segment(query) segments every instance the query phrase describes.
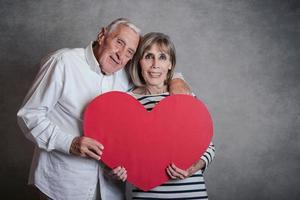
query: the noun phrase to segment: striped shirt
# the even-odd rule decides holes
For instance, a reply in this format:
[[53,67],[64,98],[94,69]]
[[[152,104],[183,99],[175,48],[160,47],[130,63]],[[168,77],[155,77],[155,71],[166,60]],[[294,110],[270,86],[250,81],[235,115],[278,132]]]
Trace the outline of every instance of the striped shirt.
[[[186,199],[184,200],[191,199],[208,199],[204,178],[202,174],[204,171],[212,161],[215,155],[215,148],[212,142],[210,144],[206,151],[201,158],[206,164],[204,169],[198,171],[193,175],[185,179],[181,180],[170,180],[165,183],[150,190],[145,192],[137,188],[131,184],[127,182],[126,185],[126,199],[169,199],[180,200]],[[146,110],[151,111],[156,104],[169,95],[169,93],[165,93],[156,95],[140,95],[129,92],[129,94],[133,96],[144,106]]]

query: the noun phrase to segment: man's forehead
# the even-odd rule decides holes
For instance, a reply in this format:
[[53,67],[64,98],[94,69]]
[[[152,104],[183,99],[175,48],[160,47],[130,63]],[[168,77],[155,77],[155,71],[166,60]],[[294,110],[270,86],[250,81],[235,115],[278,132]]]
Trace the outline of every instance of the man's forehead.
[[128,26],[123,24],[119,24],[119,26],[118,24],[116,28],[115,26],[115,29],[110,33],[114,36],[119,36],[121,35],[126,37],[126,35],[133,37],[135,36],[138,37],[138,33],[136,33],[133,29]]
[[120,23],[111,34],[111,37],[114,38],[119,38],[123,40],[129,47],[133,51],[135,52],[137,48],[139,41],[140,37],[138,33],[134,30],[128,26],[121,24]]

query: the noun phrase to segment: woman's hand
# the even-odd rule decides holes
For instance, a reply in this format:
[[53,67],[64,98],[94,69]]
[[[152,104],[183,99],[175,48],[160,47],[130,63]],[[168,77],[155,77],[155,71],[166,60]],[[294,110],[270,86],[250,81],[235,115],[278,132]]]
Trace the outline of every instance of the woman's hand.
[[186,170],[181,169],[179,168],[174,164],[173,163],[169,165],[166,169],[167,173],[168,174],[170,178],[175,179],[184,179],[190,176],[191,176],[199,170],[203,169],[205,166],[205,162],[201,159],[195,163],[189,168]]
[[127,177],[127,172],[125,168],[121,166],[119,166],[115,168],[111,171],[111,175],[114,179],[123,181],[124,182],[126,181]]
[[174,164],[173,163],[169,165],[166,169],[167,173],[171,179],[184,179],[190,176],[191,175],[188,170],[184,170],[179,168]]

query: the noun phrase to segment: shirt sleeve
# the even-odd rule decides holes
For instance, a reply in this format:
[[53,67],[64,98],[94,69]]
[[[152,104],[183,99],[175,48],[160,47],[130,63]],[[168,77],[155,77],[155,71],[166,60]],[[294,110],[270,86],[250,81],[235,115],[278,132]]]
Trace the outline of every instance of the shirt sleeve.
[[68,154],[71,143],[75,136],[71,134],[63,132],[62,130],[49,119],[48,115],[58,102],[63,90],[64,76],[64,64],[59,56],[52,56],[43,63],[39,72],[31,88],[26,96],[22,106],[17,114],[18,123],[26,137],[38,145],[38,147],[47,151],[57,150]]
[[211,163],[213,160],[215,156],[215,147],[213,143],[211,142],[204,154],[201,157],[201,158],[205,163],[205,167],[201,170],[204,172],[207,168],[210,163],[211,165]]

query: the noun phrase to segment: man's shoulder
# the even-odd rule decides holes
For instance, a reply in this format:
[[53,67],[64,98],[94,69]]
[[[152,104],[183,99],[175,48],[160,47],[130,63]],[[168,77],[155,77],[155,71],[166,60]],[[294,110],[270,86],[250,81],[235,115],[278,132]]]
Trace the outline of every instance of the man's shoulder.
[[42,59],[40,63],[41,68],[48,67],[46,66],[59,67],[57,66],[63,67],[67,66],[71,63],[78,63],[85,60],[84,49],[82,48],[72,48],[74,49],[67,48],[63,48],[50,53],[43,58]]
[[84,57],[84,49],[82,48],[63,48],[51,53],[46,57],[49,57],[59,59],[70,59],[70,58],[72,59],[77,58]]

